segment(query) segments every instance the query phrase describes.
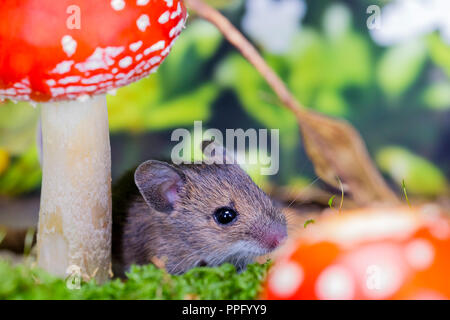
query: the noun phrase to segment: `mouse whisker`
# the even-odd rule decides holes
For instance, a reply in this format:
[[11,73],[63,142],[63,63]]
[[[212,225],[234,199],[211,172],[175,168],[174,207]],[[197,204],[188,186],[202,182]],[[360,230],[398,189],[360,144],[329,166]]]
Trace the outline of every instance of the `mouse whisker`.
[[296,201],[300,196],[303,193],[307,190],[319,180],[319,177],[316,177],[314,180],[298,193],[297,195],[289,204],[285,209],[289,209]]
[[247,264],[253,260],[257,255],[258,254],[253,253],[254,251],[254,246],[248,243],[249,242],[245,242],[242,244],[241,250],[232,256],[232,260],[237,269],[242,269]]
[[[191,259],[209,247],[210,245],[208,244],[201,248],[192,252],[188,255],[182,259],[172,268],[171,273],[178,273],[178,272],[177,268],[182,266]],[[181,269],[180,271],[182,271]]]
[[[193,267],[195,267],[195,263],[198,259],[195,258],[195,257],[198,252],[193,252],[195,253],[192,253],[186,257],[185,257],[178,263],[177,263],[175,267],[171,268],[171,273],[176,274],[181,274],[187,270],[184,269],[189,269]],[[194,263],[188,263],[190,259],[191,259],[194,258]],[[184,266],[189,265],[187,268]],[[180,267],[180,270],[177,269]]]

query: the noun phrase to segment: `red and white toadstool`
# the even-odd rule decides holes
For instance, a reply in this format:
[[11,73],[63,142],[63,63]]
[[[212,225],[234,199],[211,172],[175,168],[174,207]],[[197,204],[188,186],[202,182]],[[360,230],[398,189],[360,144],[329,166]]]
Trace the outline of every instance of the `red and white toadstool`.
[[426,206],[421,209],[413,210],[405,208],[390,209],[371,209],[330,215],[307,227],[304,234],[287,246],[270,272],[265,287],[264,298],[273,299],[450,299],[450,277],[447,272],[450,268],[450,219],[433,206]]
[[185,24],[187,13],[182,0],[22,0],[2,0],[0,4],[0,97],[15,100],[42,102],[43,176],[38,236],[38,265],[53,273],[63,276],[70,265],[79,266],[83,274],[94,275],[99,282],[107,279],[110,266],[111,222],[110,153],[108,122],[105,93],[138,80],[155,71],[168,54]]

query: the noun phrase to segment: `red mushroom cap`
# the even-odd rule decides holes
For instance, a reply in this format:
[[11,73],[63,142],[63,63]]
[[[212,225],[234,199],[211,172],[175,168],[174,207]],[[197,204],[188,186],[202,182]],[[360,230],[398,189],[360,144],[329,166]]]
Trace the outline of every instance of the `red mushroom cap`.
[[331,215],[308,227],[304,234],[290,244],[281,255],[269,274],[265,287],[264,298],[273,299],[450,299],[450,277],[447,272],[450,268],[450,220],[439,212],[438,208],[429,206],[417,211],[406,209],[376,209]]
[[0,4],[0,97],[18,100],[50,101],[76,98],[80,96],[102,93],[128,84],[154,72],[167,55],[185,24],[187,16],[186,8],[181,0],[21,0],[2,0]]

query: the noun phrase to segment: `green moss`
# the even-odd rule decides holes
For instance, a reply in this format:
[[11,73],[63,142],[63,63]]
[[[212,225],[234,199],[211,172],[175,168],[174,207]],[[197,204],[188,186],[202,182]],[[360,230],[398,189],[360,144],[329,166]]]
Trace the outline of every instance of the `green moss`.
[[100,286],[92,282],[81,284],[81,289],[68,290],[65,280],[54,277],[36,268],[32,268],[22,265],[14,266],[0,259],[0,300],[7,299],[253,299],[257,298],[260,292],[262,284],[270,263],[249,265],[245,271],[237,273],[233,265],[226,264],[216,268],[195,268],[183,275],[173,276],[151,265],[143,266],[134,266],[127,275],[128,279],[124,281],[117,279],[110,281]]

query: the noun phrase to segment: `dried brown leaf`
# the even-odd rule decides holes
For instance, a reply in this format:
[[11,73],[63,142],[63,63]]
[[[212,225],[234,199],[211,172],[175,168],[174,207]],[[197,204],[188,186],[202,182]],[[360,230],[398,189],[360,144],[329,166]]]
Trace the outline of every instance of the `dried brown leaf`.
[[342,120],[334,119],[311,111],[299,110],[297,113],[297,117],[300,127],[306,152],[313,163],[317,175],[325,182],[334,187],[339,188],[338,176],[342,181],[346,192],[350,192],[355,202],[361,205],[367,205],[375,203],[394,203],[398,202],[398,198],[388,186],[373,163],[368,153],[364,143],[358,132],[349,124]]

